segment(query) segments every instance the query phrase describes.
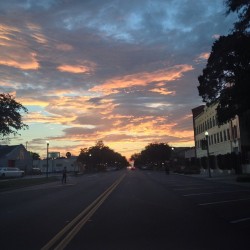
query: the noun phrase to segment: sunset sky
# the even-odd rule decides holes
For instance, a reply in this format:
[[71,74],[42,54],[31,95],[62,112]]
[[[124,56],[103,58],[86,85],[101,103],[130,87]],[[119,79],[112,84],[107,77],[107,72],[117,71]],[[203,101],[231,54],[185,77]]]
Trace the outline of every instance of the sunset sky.
[[[227,35],[236,17],[225,15],[226,9],[222,0],[72,0],[0,0],[0,92],[13,94],[16,100],[28,109],[29,113],[24,116],[24,122],[29,125],[29,130],[20,131],[20,136],[10,137],[9,145],[21,144],[28,145],[28,150],[39,153],[43,158],[46,154],[46,140],[50,142],[50,151],[60,152],[63,157],[68,151],[75,155],[79,155],[80,149],[92,146],[99,140],[103,140],[104,144],[127,157],[139,152],[148,144],[154,142],[163,142],[175,147],[182,146],[194,146],[191,108],[202,104],[197,88],[198,78],[206,64],[213,42],[221,35]],[[8,143],[2,140],[1,144]]]

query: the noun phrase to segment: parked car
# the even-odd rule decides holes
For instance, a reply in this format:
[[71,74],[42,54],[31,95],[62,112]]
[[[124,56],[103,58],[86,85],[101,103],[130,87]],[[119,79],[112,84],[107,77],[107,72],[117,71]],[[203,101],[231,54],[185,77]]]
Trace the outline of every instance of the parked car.
[[4,178],[9,177],[20,177],[24,176],[24,171],[23,171],[18,168],[10,167],[6,167],[4,168],[0,168],[0,177]]
[[31,170],[31,174],[34,175],[41,175],[42,173],[41,169],[39,168],[32,168]]

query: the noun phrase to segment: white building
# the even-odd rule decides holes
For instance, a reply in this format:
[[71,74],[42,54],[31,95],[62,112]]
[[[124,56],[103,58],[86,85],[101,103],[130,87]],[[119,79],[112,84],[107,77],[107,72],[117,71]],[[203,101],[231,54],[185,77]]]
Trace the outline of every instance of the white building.
[[77,157],[72,156],[69,158],[59,158],[53,159],[49,158],[47,162],[47,159],[39,160],[34,160],[33,163],[33,167],[38,168],[40,168],[43,173],[46,173],[47,171],[47,164],[48,162],[48,172],[51,173],[62,172],[64,168],[65,167],[66,167],[68,172],[81,172],[84,170],[82,166],[77,161]]
[[202,149],[201,144],[202,146],[202,140],[206,139],[205,134],[206,130],[208,133],[209,154],[214,155],[225,154],[234,152],[236,153],[240,152],[240,138],[239,121],[237,116],[233,121],[228,123],[218,126],[216,114],[217,103],[209,107],[203,106],[203,111],[198,114],[194,117],[194,131],[195,141],[196,157],[200,158],[207,155],[207,151]]
[[5,145],[0,145],[0,167],[17,167],[26,172],[24,173],[28,173],[31,171],[32,165],[32,158],[30,154],[22,144],[18,145],[11,145],[13,146]]
[[[193,116],[194,137],[195,143],[195,154],[196,158],[207,157],[208,151],[203,149],[202,148],[202,142],[207,139],[208,143],[209,155],[211,156],[215,156],[215,166],[217,163],[217,155],[224,155],[232,153],[236,153],[238,155],[242,150],[240,123],[237,115],[232,121],[225,124],[219,126],[217,122],[216,108],[218,104],[215,104],[208,107],[203,105],[195,108],[192,110]],[[250,172],[250,165],[245,163],[242,167],[243,172]],[[209,136],[205,137],[205,132],[207,132]]]

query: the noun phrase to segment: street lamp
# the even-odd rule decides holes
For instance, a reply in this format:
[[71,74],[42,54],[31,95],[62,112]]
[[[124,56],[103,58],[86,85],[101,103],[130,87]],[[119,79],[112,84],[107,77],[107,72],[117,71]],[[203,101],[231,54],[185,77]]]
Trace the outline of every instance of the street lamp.
[[175,148],[173,147],[171,147],[171,153],[170,162],[170,166],[172,169],[173,171],[175,167],[174,164],[175,159],[174,158],[174,152]]
[[48,179],[48,160],[49,146],[49,141],[46,141],[47,145],[47,166],[46,175]]
[[205,133],[206,141],[207,154],[208,160],[208,170],[209,178],[211,178],[210,164],[209,157],[209,147],[208,138],[209,134],[207,130]]

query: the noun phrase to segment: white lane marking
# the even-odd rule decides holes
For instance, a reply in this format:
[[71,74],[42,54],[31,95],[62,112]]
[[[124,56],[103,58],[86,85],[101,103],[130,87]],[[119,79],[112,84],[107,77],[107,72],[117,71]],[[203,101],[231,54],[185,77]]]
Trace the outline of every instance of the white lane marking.
[[226,193],[241,192],[249,192],[249,190],[234,190],[232,191],[225,191],[211,192],[207,193],[209,192],[201,193],[196,193],[186,194],[182,196],[193,196],[208,195],[217,194]]
[[172,190],[178,191],[193,190],[199,189],[200,191],[201,188],[210,189],[215,189],[215,187],[210,187],[212,186],[207,187],[201,186],[201,187],[187,188],[189,187],[185,188],[180,188],[174,189]]
[[235,224],[238,223],[243,222],[249,220],[250,220],[250,217],[246,217],[248,218],[244,218],[236,220],[231,221],[229,222]]
[[69,243],[74,237],[88,221],[95,212],[102,204],[115,189],[122,181],[126,174],[124,174],[118,179],[107,189],[100,195],[86,208],[79,214],[69,223],[50,240],[41,250],[48,250],[52,249],[57,250],[63,250]]
[[176,185],[172,186],[175,188],[179,188],[189,186],[201,186],[205,184],[203,183],[194,183],[196,184],[189,183],[185,183],[187,184],[180,185]]
[[204,203],[198,204],[201,206],[211,205],[218,204],[227,203],[241,201],[250,200],[250,198],[246,198],[242,199],[238,199],[230,200],[220,201],[216,202]]

